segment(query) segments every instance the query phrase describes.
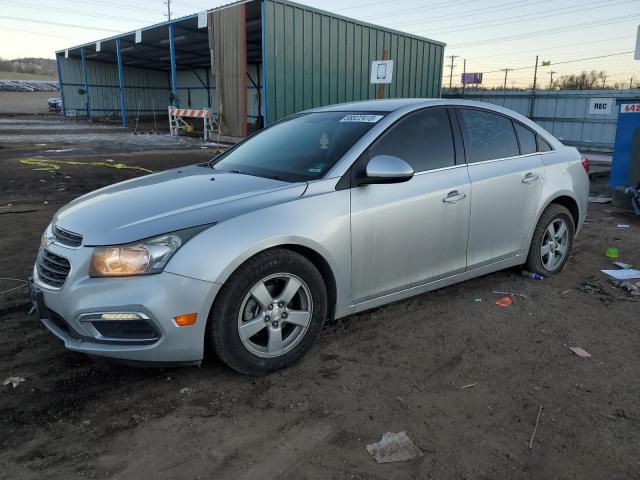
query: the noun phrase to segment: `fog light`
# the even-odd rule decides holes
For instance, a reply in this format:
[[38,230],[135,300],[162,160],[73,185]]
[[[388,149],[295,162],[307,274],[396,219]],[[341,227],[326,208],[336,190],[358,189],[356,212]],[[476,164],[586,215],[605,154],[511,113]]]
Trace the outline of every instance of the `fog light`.
[[174,317],[174,320],[177,325],[181,327],[186,326],[194,325],[196,322],[197,317],[197,313],[187,313],[189,314],[184,314]]
[[102,313],[100,317],[101,320],[109,320],[113,321],[126,320],[139,320],[143,318],[143,317],[135,313]]

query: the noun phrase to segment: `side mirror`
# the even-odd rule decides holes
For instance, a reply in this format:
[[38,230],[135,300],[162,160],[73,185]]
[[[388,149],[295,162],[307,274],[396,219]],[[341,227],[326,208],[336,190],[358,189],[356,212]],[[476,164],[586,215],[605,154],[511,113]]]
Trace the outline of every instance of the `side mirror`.
[[412,178],[414,174],[413,168],[406,162],[398,157],[387,155],[379,155],[370,159],[366,166],[364,174],[358,181],[358,185],[371,184],[386,184],[406,182]]

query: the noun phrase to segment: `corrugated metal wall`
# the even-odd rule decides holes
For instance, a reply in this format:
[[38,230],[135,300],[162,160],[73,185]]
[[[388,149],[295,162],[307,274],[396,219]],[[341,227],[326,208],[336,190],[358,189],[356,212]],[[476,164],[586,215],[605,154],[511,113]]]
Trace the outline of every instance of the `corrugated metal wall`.
[[[139,108],[141,116],[150,115],[154,110],[160,114],[165,113],[169,104],[170,81],[168,72],[139,68],[125,65],[123,70],[125,79],[125,98],[129,116],[136,115]],[[92,114],[97,117],[112,115],[120,116],[118,76],[117,65],[113,64],[94,62],[87,60],[87,68]],[[85,97],[78,94],[78,89],[84,88],[81,63],[81,59],[58,56],[63,80],[62,86],[67,114],[82,116],[86,116]],[[209,103],[206,86],[201,81],[206,85],[210,70],[199,68],[195,70],[177,70],[177,78],[179,106],[200,109],[208,107]],[[254,123],[258,114],[258,90],[250,82],[247,87],[248,93],[248,123]],[[248,65],[248,73],[261,89],[260,68],[256,65]],[[209,87],[211,110],[217,111],[215,88],[211,83]]]
[[[124,73],[127,111],[134,112],[140,107],[141,112],[150,113],[154,108],[158,111],[166,111],[169,93],[169,80],[167,72],[125,66]],[[87,60],[86,62],[92,114],[96,116],[120,115],[118,75],[117,65]],[[78,116],[86,116],[85,103],[85,96],[78,93],[78,89],[84,88],[84,84],[81,60],[77,58],[66,58],[58,56],[61,72],[63,93],[67,114],[76,112]]]
[[376,98],[377,86],[370,84],[371,61],[382,59],[383,51],[387,50],[389,59],[394,60],[393,83],[385,85],[384,98],[411,97],[439,97],[444,48],[442,44],[374,26],[282,0],[264,0],[264,10],[263,27],[267,121],[271,123],[295,112],[314,107],[337,103]]
[[[570,90],[560,91],[536,91],[534,105],[534,110],[532,119],[564,143],[588,150],[611,152],[614,146],[618,112],[615,105],[609,115],[588,114],[589,98],[637,98],[638,94],[633,92],[616,90],[592,90],[586,91]],[[528,117],[530,109],[531,92],[515,92],[489,91],[487,92],[467,92],[464,97],[469,100],[481,101],[503,106]],[[444,96],[448,97],[459,98],[459,94],[449,94],[445,92]]]

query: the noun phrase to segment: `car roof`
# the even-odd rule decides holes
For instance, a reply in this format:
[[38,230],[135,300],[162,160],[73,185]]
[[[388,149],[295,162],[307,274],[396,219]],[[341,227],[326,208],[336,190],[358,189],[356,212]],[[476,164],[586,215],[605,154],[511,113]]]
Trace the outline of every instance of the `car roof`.
[[370,100],[345,103],[330,105],[308,110],[310,112],[337,111],[362,112],[391,112],[409,106],[426,106],[436,104],[449,103],[440,99],[408,98],[399,98],[397,99]]

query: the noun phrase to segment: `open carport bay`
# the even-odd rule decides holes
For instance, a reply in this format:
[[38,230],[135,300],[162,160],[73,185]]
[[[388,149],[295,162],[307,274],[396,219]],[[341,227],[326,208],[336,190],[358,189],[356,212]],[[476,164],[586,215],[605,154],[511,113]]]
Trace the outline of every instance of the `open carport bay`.
[[[618,246],[622,261],[640,266],[640,220],[606,205],[593,205],[565,273],[539,282],[521,277],[518,270],[503,271],[342,320],[327,328],[312,351],[293,368],[261,378],[242,377],[213,360],[198,368],[140,370],[98,362],[66,350],[29,312],[23,289],[0,295],[0,378],[23,377],[17,387],[0,386],[0,478],[343,478],[347,479],[432,478],[639,478],[637,447],[640,443],[640,352],[640,306],[631,295],[609,283],[598,270],[611,266],[603,251]],[[106,128],[66,128],[74,124],[40,118],[38,128],[20,129],[21,117],[0,121],[0,277],[27,278],[43,232],[56,209],[81,194],[107,184],[145,174],[142,170],[108,167],[115,162],[155,171],[209,159],[214,148],[196,140],[167,141],[166,136],[132,135]],[[405,431],[425,455],[406,463],[376,464],[364,447],[379,440],[384,432]],[[493,290],[516,292],[511,307],[498,308]],[[43,171],[42,159],[82,162]],[[589,351],[593,358],[581,359],[568,349],[576,345]],[[540,406],[542,410],[532,447],[528,448]],[[0,290],[10,289],[17,283],[1,280]],[[619,223],[630,224],[629,230],[616,228]]]

